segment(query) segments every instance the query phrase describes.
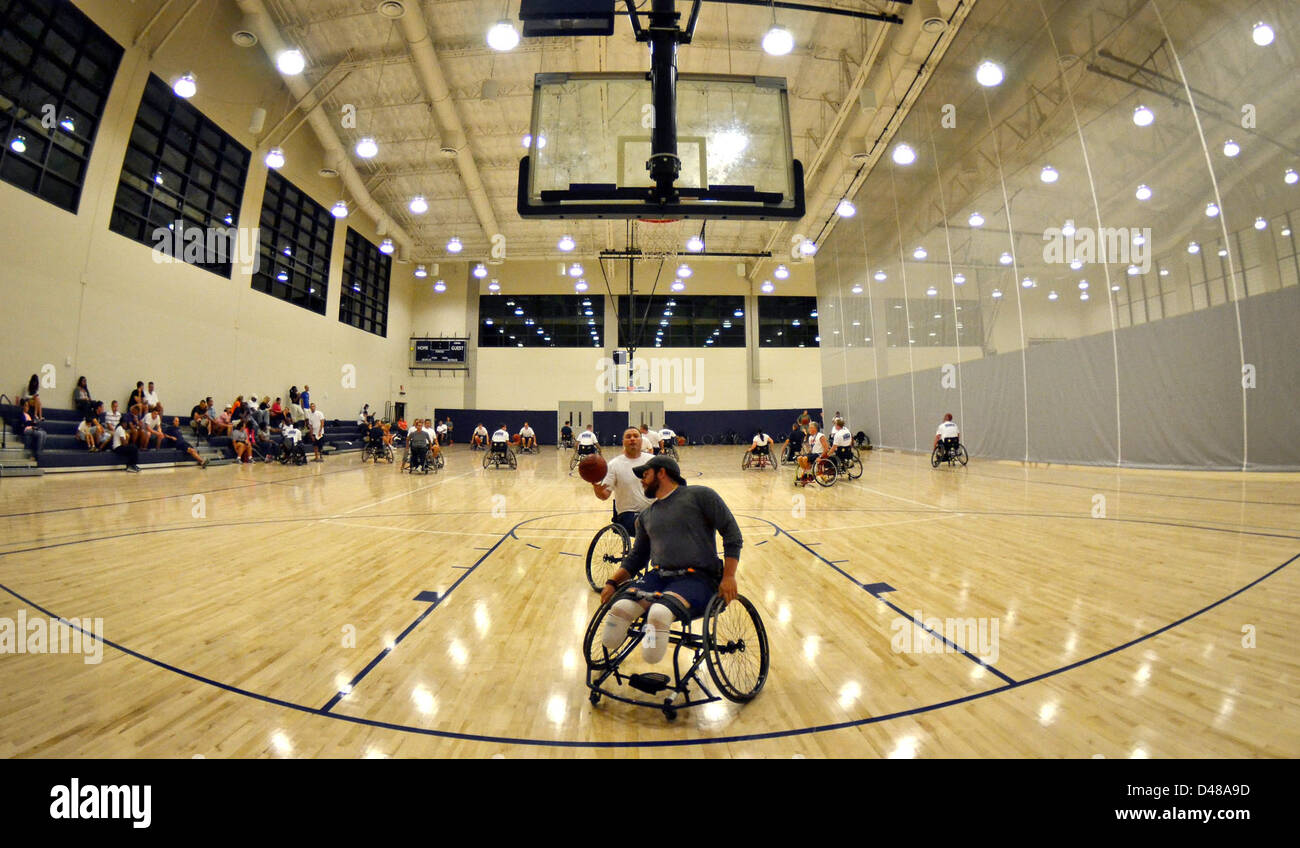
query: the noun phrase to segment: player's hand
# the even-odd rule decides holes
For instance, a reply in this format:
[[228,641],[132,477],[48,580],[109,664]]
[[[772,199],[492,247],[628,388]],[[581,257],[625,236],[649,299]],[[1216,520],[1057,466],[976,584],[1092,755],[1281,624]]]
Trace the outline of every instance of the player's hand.
[[599,483],[594,484],[592,484],[593,488],[597,495],[603,498],[608,498],[613,490]]
[[734,601],[738,594],[738,588],[737,583],[734,577],[723,576],[719,586],[719,593],[728,604]]
[[617,590],[613,585],[606,584],[603,589],[600,596],[602,605],[607,604]]

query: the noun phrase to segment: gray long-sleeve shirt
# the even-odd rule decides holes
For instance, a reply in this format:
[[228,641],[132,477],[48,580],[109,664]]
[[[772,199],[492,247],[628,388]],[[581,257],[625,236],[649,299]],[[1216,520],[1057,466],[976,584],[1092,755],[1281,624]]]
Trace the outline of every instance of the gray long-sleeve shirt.
[[679,485],[669,496],[656,500],[638,515],[635,543],[622,567],[635,576],[652,561],[659,567],[671,569],[695,567],[715,583],[722,579],[723,565],[716,555],[715,533],[722,534],[724,556],[739,558],[743,542],[742,534],[732,513],[717,493],[708,487]]

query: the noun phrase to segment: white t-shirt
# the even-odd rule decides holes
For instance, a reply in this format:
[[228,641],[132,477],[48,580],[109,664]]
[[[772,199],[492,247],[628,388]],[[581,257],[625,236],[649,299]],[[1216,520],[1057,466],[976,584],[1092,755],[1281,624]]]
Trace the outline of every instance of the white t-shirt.
[[760,433],[753,438],[752,443],[755,447],[763,447],[772,444],[771,437],[764,433]]
[[[653,431],[648,431],[650,432],[641,434],[641,449],[643,454],[652,454],[654,449],[657,445],[656,441],[652,441],[652,438],[657,440],[658,434]],[[654,433],[653,438],[649,433]]]
[[323,412],[316,410],[307,413],[306,417],[310,431],[314,437],[319,438],[323,436],[323,430],[325,418]]
[[957,425],[951,421],[944,421],[938,427],[936,435],[942,438],[959,438],[960,433]]
[[157,405],[159,402],[156,391],[146,391],[143,394],[143,398],[146,404],[151,407]]
[[301,439],[301,432],[290,424],[287,424],[281,428],[281,433],[285,444],[292,445],[297,444]]
[[836,447],[849,447],[852,443],[852,435],[847,427],[841,428],[833,428],[831,434],[832,444]]
[[448,431],[447,425],[444,423],[439,423],[436,427],[436,432],[440,438],[446,435]]
[[623,452],[608,460],[608,472],[600,484],[613,489],[614,507],[617,512],[641,511],[652,503],[652,499],[646,497],[639,478],[632,473],[633,468],[648,461],[644,455],[630,460]]
[[93,425],[89,424],[84,420],[78,425],[76,432],[78,436],[83,439],[89,434],[93,432]]
[[160,416],[156,413],[150,413],[145,416],[145,424],[147,429],[152,430],[158,430],[161,426],[161,421]]
[[112,449],[115,449],[121,446],[126,441],[127,435],[125,429],[119,424],[114,428],[113,435]]
[[526,427],[521,430],[519,435],[523,438],[534,438],[535,436],[533,429],[530,427]]
[[487,432],[486,428],[480,425],[473,431],[474,436],[487,437]]
[[598,444],[598,440],[593,431],[582,431],[577,438],[579,444],[590,446]]
[[[508,443],[510,439],[508,432],[504,429],[497,429],[492,435],[492,441],[495,443]],[[440,433],[445,431],[445,427],[440,427]]]
[[661,442],[670,442],[675,440],[676,436],[675,432],[668,428],[664,428],[659,431],[659,437]]
[[824,453],[823,444],[825,437],[825,432],[819,431],[815,437],[809,433],[809,450],[811,454],[820,455]]

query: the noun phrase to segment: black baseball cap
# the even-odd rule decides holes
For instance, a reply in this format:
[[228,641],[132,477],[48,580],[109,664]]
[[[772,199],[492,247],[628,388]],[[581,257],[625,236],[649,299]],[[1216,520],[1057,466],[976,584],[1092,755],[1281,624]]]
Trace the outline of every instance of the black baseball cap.
[[663,468],[673,480],[680,485],[686,485],[686,482],[682,476],[677,462],[670,457],[663,455],[655,455],[647,462],[632,469],[632,473],[637,477],[641,477],[646,469],[654,469]]

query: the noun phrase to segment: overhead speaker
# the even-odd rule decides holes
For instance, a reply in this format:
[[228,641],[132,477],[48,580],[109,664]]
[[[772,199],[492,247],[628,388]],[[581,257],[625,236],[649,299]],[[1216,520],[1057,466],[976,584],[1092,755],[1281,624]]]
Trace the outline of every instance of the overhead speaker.
[[251,114],[249,128],[249,133],[255,136],[261,133],[264,126],[267,115],[266,109],[262,107],[256,107]]
[[523,37],[572,36],[609,36],[613,34],[615,13],[615,0],[521,0],[519,17],[523,24]]
[[481,99],[487,101],[495,99],[499,93],[500,87],[499,82],[491,78],[483,81],[481,89]]

